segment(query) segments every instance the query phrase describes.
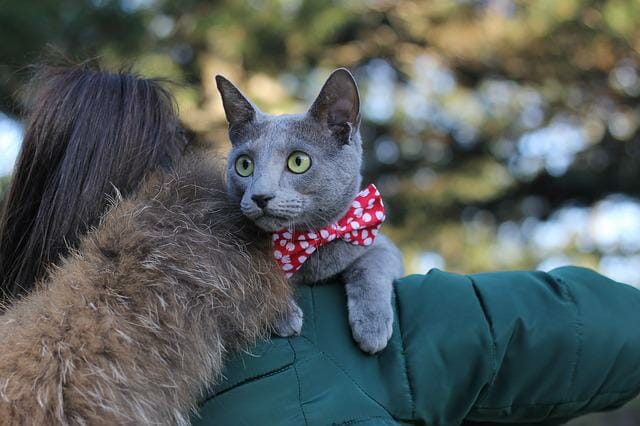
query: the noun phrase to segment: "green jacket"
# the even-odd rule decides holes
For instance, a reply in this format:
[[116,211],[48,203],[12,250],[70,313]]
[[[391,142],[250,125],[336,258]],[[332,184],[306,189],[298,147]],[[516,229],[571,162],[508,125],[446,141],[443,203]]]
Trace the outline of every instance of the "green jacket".
[[500,272],[465,276],[433,270],[426,275],[414,275],[396,281],[394,301],[396,317],[393,336],[386,349],[373,357],[361,352],[351,339],[343,287],[337,283],[299,287],[298,301],[306,316],[302,334],[294,338],[276,338],[259,344],[249,353],[237,355],[227,365],[224,381],[213,389],[201,404],[200,417],[192,420],[199,425],[317,425],[342,424],[382,425],[403,424],[458,425],[464,422],[517,422],[556,424],[588,412],[616,408],[640,392],[640,290],[617,283],[586,269],[567,267],[549,272]]

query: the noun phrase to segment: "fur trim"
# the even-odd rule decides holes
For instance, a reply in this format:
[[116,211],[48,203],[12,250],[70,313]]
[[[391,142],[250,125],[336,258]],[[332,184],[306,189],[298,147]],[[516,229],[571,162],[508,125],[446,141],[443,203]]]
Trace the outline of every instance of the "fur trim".
[[290,297],[290,287],[270,257],[268,241],[227,198],[219,160],[203,161],[186,158],[175,173],[153,175],[133,198],[116,201],[98,227],[85,237],[78,250],[53,271],[37,290],[8,308],[0,320],[0,418],[4,424],[188,424],[190,415],[203,391],[220,374],[224,357],[229,350],[237,350],[264,334],[269,324],[283,309]]

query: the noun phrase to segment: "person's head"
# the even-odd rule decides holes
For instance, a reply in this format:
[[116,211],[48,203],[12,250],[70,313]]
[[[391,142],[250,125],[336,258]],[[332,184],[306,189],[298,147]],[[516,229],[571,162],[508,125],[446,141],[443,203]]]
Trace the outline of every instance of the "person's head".
[[29,291],[44,274],[48,266],[55,263],[77,245],[80,236],[97,223],[114,196],[128,194],[141,182],[146,174],[160,166],[169,167],[183,152],[186,142],[178,121],[172,97],[157,80],[142,78],[127,72],[111,73],[86,65],[71,67],[41,67],[32,80],[24,140],[0,219],[0,296],[15,297]]

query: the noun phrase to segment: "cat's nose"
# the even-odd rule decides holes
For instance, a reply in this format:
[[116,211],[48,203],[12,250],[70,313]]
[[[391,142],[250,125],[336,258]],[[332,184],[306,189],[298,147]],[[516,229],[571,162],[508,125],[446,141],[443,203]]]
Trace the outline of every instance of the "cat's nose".
[[252,195],[251,199],[252,199],[257,206],[262,209],[264,209],[267,205],[269,201],[270,200],[274,198],[274,196],[272,195],[267,195],[260,194],[256,195]]

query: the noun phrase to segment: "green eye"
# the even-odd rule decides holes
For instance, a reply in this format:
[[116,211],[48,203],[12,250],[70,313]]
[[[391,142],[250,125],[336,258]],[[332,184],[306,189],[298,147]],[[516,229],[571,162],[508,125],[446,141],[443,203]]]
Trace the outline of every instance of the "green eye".
[[294,173],[299,174],[306,172],[311,166],[311,159],[306,153],[299,151],[294,151],[288,158],[287,162],[287,166],[290,171]]
[[253,174],[254,169],[254,165],[253,161],[249,156],[245,155],[241,155],[236,159],[235,163],[235,167],[237,174],[243,177],[247,177]]

